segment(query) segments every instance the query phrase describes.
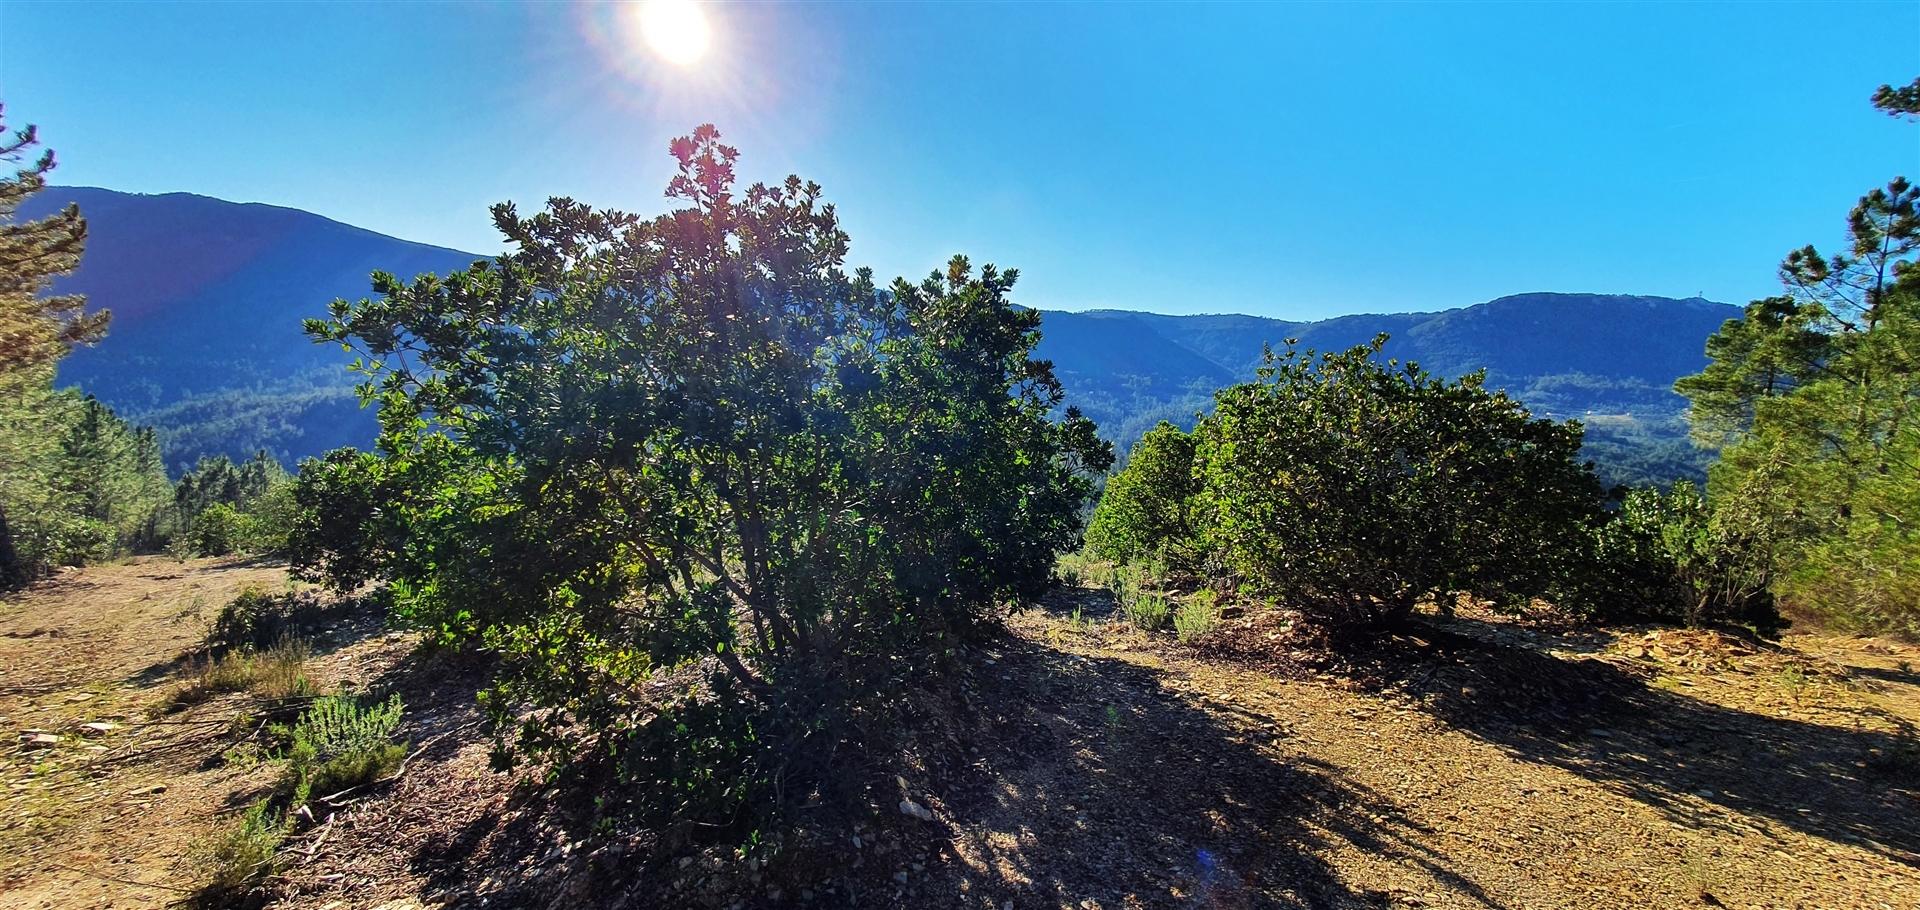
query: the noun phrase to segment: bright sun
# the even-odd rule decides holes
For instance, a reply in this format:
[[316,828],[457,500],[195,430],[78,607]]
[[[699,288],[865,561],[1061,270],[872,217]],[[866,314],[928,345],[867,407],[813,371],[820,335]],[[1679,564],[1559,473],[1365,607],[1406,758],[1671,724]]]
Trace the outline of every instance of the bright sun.
[[694,0],[645,0],[641,6],[640,17],[641,30],[648,44],[667,61],[679,65],[690,65],[703,57],[710,44],[711,32],[706,16]]

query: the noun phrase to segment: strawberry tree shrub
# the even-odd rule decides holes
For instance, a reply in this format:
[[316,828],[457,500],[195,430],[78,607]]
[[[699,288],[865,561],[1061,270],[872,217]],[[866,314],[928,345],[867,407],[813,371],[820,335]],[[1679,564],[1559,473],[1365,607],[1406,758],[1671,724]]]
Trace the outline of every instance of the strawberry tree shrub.
[[497,761],[613,778],[595,794],[604,812],[690,836],[762,843],[786,806],[834,798],[854,755],[895,733],[905,701],[964,659],[967,641],[1007,608],[1043,593],[1058,555],[1079,546],[1081,508],[1113,453],[1063,397],[1050,365],[1032,358],[1040,317],[1009,298],[1017,274],[957,258],[923,281],[878,286],[869,271],[845,268],[848,238],[817,185],[795,179],[738,189],[735,151],[708,126],[672,144],[679,170],[667,190],[683,207],[651,219],[556,198],[530,218],[502,203],[492,213],[512,252],[444,277],[375,277],[375,298],[335,304],[308,332],[358,352],[383,429],[374,452],[339,452],[307,466],[294,493],[301,512],[288,544],[299,573],[343,588],[378,585],[395,618],[445,642],[484,646],[501,658],[497,679],[482,694],[499,732]]

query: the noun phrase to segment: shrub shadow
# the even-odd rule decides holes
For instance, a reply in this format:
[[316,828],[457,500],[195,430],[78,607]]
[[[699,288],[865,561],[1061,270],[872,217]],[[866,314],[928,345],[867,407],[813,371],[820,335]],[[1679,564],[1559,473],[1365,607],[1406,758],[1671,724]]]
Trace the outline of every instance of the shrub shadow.
[[1431,642],[1414,655],[1392,647],[1371,658],[1376,671],[1422,703],[1436,719],[1522,759],[1562,768],[1654,807],[1674,820],[1697,826],[1729,826],[1726,809],[1831,841],[1854,844],[1909,863],[1920,860],[1920,806],[1892,772],[1878,768],[1880,758],[1905,754],[1912,745],[1893,734],[1863,729],[1849,729],[1734,710],[1650,685],[1620,667],[1601,660],[1563,659],[1532,648],[1484,639],[1472,620],[1417,624],[1416,635]]
[[[1090,898],[1105,906],[1192,906],[1234,908],[1367,908],[1391,906],[1391,892],[1352,887],[1353,872],[1335,869],[1328,856],[1343,846],[1418,866],[1472,907],[1503,906],[1420,842],[1427,833],[1387,798],[1348,778],[1331,765],[1286,751],[1278,730],[1212,712],[1164,683],[1161,672],[1116,659],[1075,655],[1011,636],[996,643],[974,693],[981,723],[972,740],[983,748],[974,772],[944,798],[957,827],[953,840],[961,891],[1022,905],[1075,906]],[[1086,591],[1059,600],[1094,616]],[[903,905],[948,906],[909,898]]]

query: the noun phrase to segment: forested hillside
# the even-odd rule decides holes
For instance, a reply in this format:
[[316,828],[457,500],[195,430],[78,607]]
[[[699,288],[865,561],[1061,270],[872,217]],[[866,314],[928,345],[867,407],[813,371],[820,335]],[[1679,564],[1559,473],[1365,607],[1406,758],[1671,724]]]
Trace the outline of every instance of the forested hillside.
[[[373,439],[375,420],[359,408],[342,352],[301,335],[300,320],[322,314],[331,299],[364,297],[372,271],[386,270],[403,278],[464,267],[477,255],[400,240],[297,210],[261,204],[238,204],[191,194],[139,195],[92,188],[51,187],[31,200],[22,214],[33,218],[77,202],[90,223],[89,257],[58,289],[79,293],[116,313],[115,332],[97,347],[81,349],[61,365],[61,384],[78,384],[133,420],[158,427],[167,463],[174,468],[217,453],[240,459],[264,448],[288,462]],[[1739,309],[1705,300],[1613,295],[1535,293],[1434,313],[1364,314],[1303,323],[1243,315],[1172,316],[1117,310],[1045,313],[1040,355],[1055,361],[1070,398],[1122,446],[1162,419],[1190,425],[1195,414],[1210,407],[1213,390],[1251,376],[1265,347],[1291,337],[1320,350],[1341,350],[1389,332],[1385,355],[1416,360],[1438,375],[1455,376],[1486,367],[1490,385],[1510,390],[1540,413],[1589,421],[1588,449],[1611,481],[1657,481],[1699,474],[1704,458],[1688,444],[1672,382],[1705,366],[1704,339]]]
[[1076,401],[1109,437],[1126,444],[1163,419],[1190,426],[1196,413],[1210,408],[1214,388],[1251,377],[1267,344],[1279,349],[1291,337],[1305,347],[1333,352],[1368,343],[1377,333],[1389,334],[1384,356],[1416,361],[1436,375],[1457,376],[1485,368],[1490,387],[1506,389],[1542,415],[1581,419],[1588,424],[1587,450],[1610,482],[1643,483],[1702,476],[1707,457],[1687,442],[1683,399],[1672,390],[1674,380],[1705,367],[1704,340],[1727,319],[1739,317],[1739,308],[1706,300],[1624,295],[1529,293],[1436,313],[1360,314],[1304,323],[1240,315],[1171,316],[1115,310],[1048,314],[1040,354],[1052,358]]
[[373,418],[360,410],[339,348],[312,344],[300,331],[301,318],[322,315],[330,299],[365,295],[370,273],[383,269],[406,277],[425,272],[442,273],[471,263],[471,254],[399,240],[294,209],[258,204],[240,204],[184,193],[140,195],[86,187],[49,187],[22,206],[21,217],[33,220],[77,203],[89,226],[88,253],[75,275],[55,282],[58,291],[78,294],[114,313],[114,332],[98,346],[79,348],[60,365],[59,384],[80,386],[134,421],[158,427],[167,464],[176,471],[206,455],[225,454],[239,458],[264,448],[288,462],[343,445],[368,443],[376,430]]

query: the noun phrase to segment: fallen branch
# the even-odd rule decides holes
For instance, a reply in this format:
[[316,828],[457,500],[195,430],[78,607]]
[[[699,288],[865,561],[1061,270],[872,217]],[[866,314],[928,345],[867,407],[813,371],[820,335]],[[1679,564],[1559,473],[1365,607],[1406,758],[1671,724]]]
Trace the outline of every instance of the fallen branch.
[[359,791],[368,790],[399,781],[407,774],[413,762],[431,746],[451,735],[471,729],[477,725],[467,724],[444,732],[425,741],[404,759],[393,774],[377,780],[357,785],[327,796],[321,797],[312,801],[336,809],[341,808],[361,798],[365,794],[349,799],[342,798]]

